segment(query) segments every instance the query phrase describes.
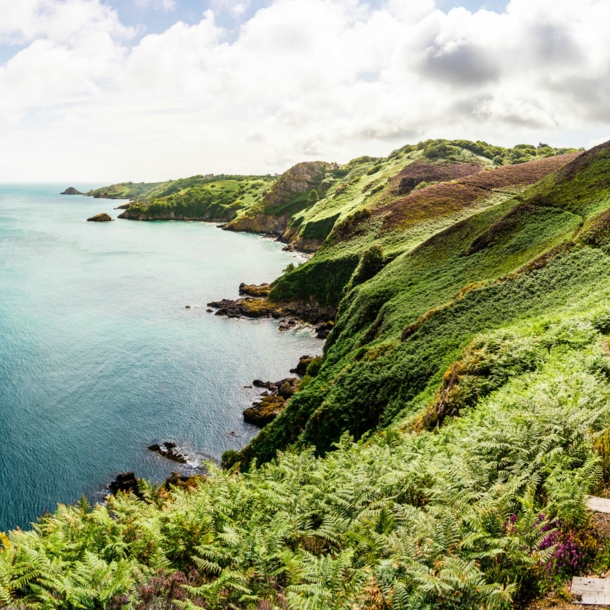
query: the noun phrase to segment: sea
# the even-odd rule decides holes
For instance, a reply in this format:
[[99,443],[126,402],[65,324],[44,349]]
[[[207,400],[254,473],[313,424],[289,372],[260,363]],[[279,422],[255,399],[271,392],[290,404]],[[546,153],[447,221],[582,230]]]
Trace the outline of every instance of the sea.
[[[122,220],[106,223],[86,222],[87,218],[104,211],[117,218],[120,201],[58,195],[68,185],[46,184],[14,185],[0,184],[0,531],[29,527],[38,516],[56,509],[57,503],[72,503],[84,496],[91,502],[102,502],[107,484],[119,473],[133,470],[137,476],[160,482],[177,469],[185,475],[203,471],[208,460],[218,461],[226,449],[240,450],[258,431],[243,421],[242,412],[259,394],[250,384],[255,378],[274,381],[287,377],[302,355],[316,355],[322,352],[322,344],[307,327],[281,333],[273,320],[225,319],[207,311],[207,302],[238,296],[239,282],[260,283],[274,280],[289,263],[299,264],[298,255],[282,251],[281,244],[259,236],[223,231],[212,224],[197,222],[139,222]],[[148,444],[173,441],[188,455],[188,464],[178,464],[147,450]],[[81,190],[101,186],[73,184]]]

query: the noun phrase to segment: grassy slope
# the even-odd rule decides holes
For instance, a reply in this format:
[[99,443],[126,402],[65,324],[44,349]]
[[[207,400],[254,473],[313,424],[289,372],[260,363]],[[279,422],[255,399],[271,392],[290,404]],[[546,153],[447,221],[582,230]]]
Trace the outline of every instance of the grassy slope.
[[[451,418],[438,430],[411,434],[400,431],[410,423],[404,421],[358,445],[343,437],[338,449],[323,459],[295,450],[251,473],[241,474],[211,468],[210,475],[190,490],[170,493],[147,487],[147,503],[123,495],[93,509],[83,502],[42,518],[33,532],[15,532],[0,538],[0,598],[5,604],[49,608],[203,608],[364,610],[503,609],[563,587],[573,573],[602,573],[610,567],[610,545],[591,533],[592,522],[584,507],[585,496],[610,481],[609,438],[599,436],[610,424],[610,366],[602,344],[610,330],[609,288],[610,268],[602,251],[584,247],[517,281],[495,285],[497,306],[512,323],[508,328],[479,334],[469,348],[471,377],[478,374],[492,390],[458,418]],[[472,326],[485,317],[484,292],[472,291],[469,304],[437,321],[426,331],[431,336],[473,309]],[[513,306],[514,298],[528,291],[535,305],[529,315]],[[568,303],[560,289],[569,276],[577,289]]]
[[[574,174],[570,165],[524,194],[484,210],[441,231],[416,248],[399,256],[371,280],[353,289],[341,303],[336,327],[327,344],[325,362],[318,377],[296,396],[278,419],[262,431],[242,453],[242,459],[268,460],[290,443],[311,444],[324,454],[346,429],[357,437],[379,425],[388,425],[399,414],[416,414],[431,400],[446,370],[477,332],[506,325],[553,307],[571,298],[581,299],[576,280],[570,280],[572,274],[583,278],[586,265],[569,270],[559,285],[547,283],[545,271],[534,272],[535,285],[527,273],[499,282],[527,263],[562,244],[571,244],[587,220],[610,205],[607,187],[596,179],[610,168],[605,147],[572,161],[579,169]],[[591,256],[595,262],[596,274],[602,274],[606,261],[595,250],[566,254],[566,262]],[[571,190],[582,198],[558,198],[552,205],[542,196],[549,191],[564,193]],[[403,341],[404,329],[417,323],[421,315],[430,319]],[[450,323],[434,332],[428,330],[445,318]],[[582,291],[590,290],[587,275]],[[507,302],[507,309],[498,306],[500,302]],[[474,303],[481,303],[480,315]]]
[[122,183],[90,192],[91,197],[130,198],[134,200],[132,206],[121,216],[125,218],[143,220],[180,219],[189,220],[194,219],[216,221],[228,221],[238,213],[256,204],[272,186],[276,180],[270,176],[243,176],[222,175],[210,177],[200,176],[160,183],[142,184]]
[[[572,574],[605,573],[610,567],[610,542],[597,534],[583,504],[587,493],[602,493],[610,484],[610,307],[610,143],[585,154],[520,195],[484,206],[396,257],[374,277],[354,287],[343,299],[322,367],[276,421],[265,429],[241,457],[267,460],[290,441],[298,444],[277,460],[245,473],[216,470],[190,490],[169,492],[147,487],[148,504],[124,496],[92,509],[83,503],[42,518],[33,531],[0,536],[0,600],[7,605],[23,603],[44,608],[225,608],[432,609],[510,608],[553,590],[560,592]],[[320,458],[302,447],[313,442],[322,453],[347,430],[364,438],[355,444],[345,435],[334,452]]]
[[[568,157],[561,161],[555,156],[566,151],[555,149],[528,149],[531,155],[521,158],[518,165],[510,165],[515,159],[509,155],[512,149],[484,149],[472,143],[460,141],[461,146],[448,146],[442,150],[444,156],[428,158],[430,144],[404,147],[386,159],[359,158],[340,168],[335,174],[347,173],[335,182],[325,198],[312,207],[295,216],[288,231],[288,238],[297,245],[312,240],[323,244],[310,262],[277,281],[271,297],[276,300],[314,300],[324,305],[338,305],[346,287],[364,252],[373,244],[381,246],[387,262],[412,249],[436,233],[462,219],[514,197],[518,193],[567,161]],[[505,151],[507,165],[495,165],[488,157],[496,157],[498,150]],[[466,145],[489,156],[473,153]],[[537,158],[541,159],[534,163],[527,163]]]

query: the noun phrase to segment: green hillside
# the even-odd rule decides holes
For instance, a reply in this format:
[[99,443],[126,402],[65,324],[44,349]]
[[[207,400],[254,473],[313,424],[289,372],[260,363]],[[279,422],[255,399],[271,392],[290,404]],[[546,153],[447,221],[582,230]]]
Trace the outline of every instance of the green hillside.
[[260,223],[295,244],[299,239],[323,240],[312,259],[275,282],[270,298],[334,305],[338,314],[321,363],[315,360],[285,410],[240,453],[227,452],[222,470],[210,464],[209,474],[173,491],[141,483],[145,501],[122,494],[93,509],[84,502],[41,518],[32,532],[16,531],[0,538],[0,599],[7,605],[46,608],[177,608],[449,610],[528,608],[533,600],[565,601],[571,575],[602,575],[610,569],[610,539],[605,525],[585,509],[586,494],[610,495],[610,142],[583,153],[526,147],[505,150],[481,144],[437,142],[401,149],[386,159],[358,159],[341,168],[328,164],[308,165],[278,179],[252,208],[242,211],[244,226]]
[[167,181],[162,183],[121,183],[88,192],[88,196],[118,199],[132,199],[132,204],[119,218],[138,220],[190,220],[229,221],[239,212],[252,206],[261,199],[274,183],[276,179],[270,176],[236,176],[232,175],[204,176],[200,175],[184,179]]

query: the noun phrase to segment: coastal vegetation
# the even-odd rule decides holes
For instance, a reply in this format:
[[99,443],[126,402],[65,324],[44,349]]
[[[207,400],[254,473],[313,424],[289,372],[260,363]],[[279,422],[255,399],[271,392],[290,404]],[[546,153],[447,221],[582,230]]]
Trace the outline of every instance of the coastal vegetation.
[[[257,202],[237,212],[227,228],[270,232],[296,247],[306,246],[316,252],[306,264],[290,268],[268,287],[242,286],[241,291],[260,311],[301,307],[334,312],[335,320],[322,357],[310,361],[279,411],[244,450],[225,453],[222,468],[210,463],[207,474],[175,487],[140,482],[140,496],[120,493],[102,505],[62,506],[36,523],[33,530],[3,534],[0,555],[0,598],[5,604],[49,608],[173,608],[462,610],[525,607],[538,598],[570,599],[567,584],[573,574],[601,575],[610,569],[609,524],[586,510],[587,494],[609,495],[610,475],[610,142],[585,152],[519,145],[509,150],[479,142],[435,140],[401,148],[385,159],[362,157],[345,165],[305,164],[265,183]],[[247,306],[221,303],[247,314]],[[161,198],[139,204],[150,210]]]

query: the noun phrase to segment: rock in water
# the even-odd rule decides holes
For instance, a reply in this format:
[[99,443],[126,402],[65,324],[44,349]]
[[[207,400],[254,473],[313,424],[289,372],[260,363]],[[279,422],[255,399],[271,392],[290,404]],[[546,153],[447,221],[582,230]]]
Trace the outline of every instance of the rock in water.
[[300,358],[299,363],[296,368],[290,370],[291,373],[296,373],[302,377],[306,374],[307,368],[314,358],[311,356],[305,355]]
[[267,297],[271,291],[271,285],[267,283],[258,285],[253,284],[249,285],[242,282],[239,287],[239,294],[254,297]]
[[73,187],[69,187],[64,191],[59,194],[64,195],[84,195],[84,194]]
[[109,222],[114,220],[106,213],[101,213],[87,219],[87,221],[94,222]]
[[287,401],[291,398],[298,389],[299,383],[299,379],[295,378],[288,378],[275,382],[264,382],[258,379],[253,381],[253,385],[258,388],[267,388],[268,391],[261,394],[262,400],[253,403],[252,406],[243,411],[243,416],[245,421],[258,427],[262,428],[272,421],[278,416],[285,406]]
[[285,406],[285,399],[280,396],[267,396],[260,402],[254,403],[252,407],[248,408],[243,411],[244,420],[249,423],[261,428],[265,426],[276,418]]
[[110,483],[109,488],[111,494],[115,495],[119,492],[132,493],[141,500],[143,497],[138,487],[138,480],[135,476],[135,472],[125,472],[117,475],[114,481]]
[[165,442],[161,444],[156,443],[147,447],[149,451],[155,452],[166,458],[183,464],[187,464],[187,458],[176,445],[175,443],[171,442]]

